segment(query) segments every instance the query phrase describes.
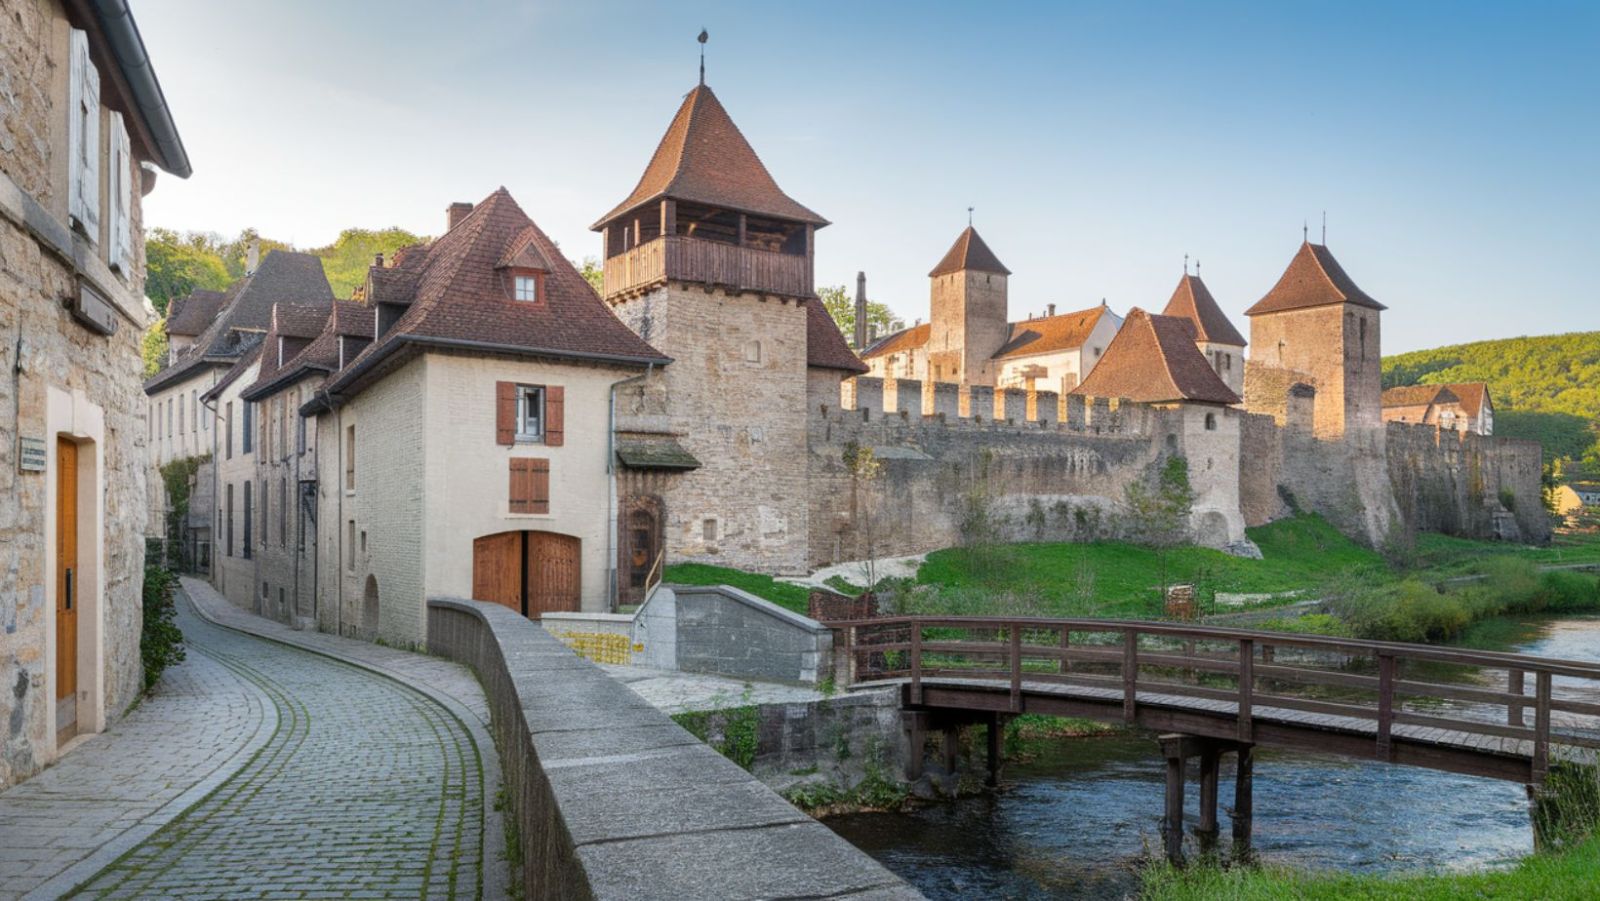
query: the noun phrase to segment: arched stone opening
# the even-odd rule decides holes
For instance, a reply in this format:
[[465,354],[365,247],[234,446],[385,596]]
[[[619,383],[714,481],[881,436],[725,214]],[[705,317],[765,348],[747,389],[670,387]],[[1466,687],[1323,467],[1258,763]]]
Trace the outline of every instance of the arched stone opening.
[[360,637],[369,641],[375,639],[380,633],[380,602],[378,584],[374,575],[369,574],[366,580],[363,594],[360,621]]

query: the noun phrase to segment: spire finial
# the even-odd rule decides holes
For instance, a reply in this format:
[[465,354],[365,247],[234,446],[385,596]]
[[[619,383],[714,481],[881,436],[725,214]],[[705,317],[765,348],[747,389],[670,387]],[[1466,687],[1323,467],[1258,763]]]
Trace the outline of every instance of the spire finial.
[[973,217],[974,207],[969,205],[967,209],[968,215],[968,224],[969,228],[972,227],[973,221]]
[[1322,245],[1326,246],[1326,211],[1322,210],[1322,217],[1321,240]]
[[701,46],[700,51],[700,57],[699,82],[701,86],[705,86],[705,45],[709,39],[708,31],[703,27],[697,38],[697,40]]
[[1308,221],[1303,221],[1303,243],[1308,243]]
[[1189,273],[1189,254],[1185,253],[1183,260],[1183,268],[1184,274],[1186,277]]
[[1200,261],[1197,257],[1195,260],[1195,276],[1198,278],[1200,274]]

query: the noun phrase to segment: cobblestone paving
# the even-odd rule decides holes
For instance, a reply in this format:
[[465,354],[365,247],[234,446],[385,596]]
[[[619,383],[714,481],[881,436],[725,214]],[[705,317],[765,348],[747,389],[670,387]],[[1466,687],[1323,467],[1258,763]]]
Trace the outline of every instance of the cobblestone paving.
[[76,896],[101,898],[477,898],[483,892],[484,776],[478,750],[465,727],[436,701],[408,687],[355,666],[220,627],[199,618],[180,599],[180,619],[192,657],[208,658],[263,692],[278,713],[277,727],[253,758],[211,794],[80,887]]

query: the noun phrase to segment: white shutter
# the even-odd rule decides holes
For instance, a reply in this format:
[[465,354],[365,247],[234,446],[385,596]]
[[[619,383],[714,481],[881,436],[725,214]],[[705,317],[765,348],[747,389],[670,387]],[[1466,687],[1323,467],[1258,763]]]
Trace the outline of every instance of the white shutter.
[[123,116],[113,110],[109,115],[111,127],[111,140],[109,190],[111,210],[109,263],[126,277],[133,273],[133,251],[131,237],[131,183],[133,163],[129,138]]
[[86,32],[75,29],[71,33],[70,79],[71,115],[69,149],[71,154],[69,188],[69,210],[92,243],[98,243],[100,218],[99,178],[100,126],[100,89],[98,73],[90,58]]

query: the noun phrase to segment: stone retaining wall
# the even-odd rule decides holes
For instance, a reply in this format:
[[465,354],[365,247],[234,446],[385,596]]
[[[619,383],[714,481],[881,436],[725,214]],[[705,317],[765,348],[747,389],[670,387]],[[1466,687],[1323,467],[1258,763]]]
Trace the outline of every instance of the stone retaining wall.
[[476,601],[437,598],[428,600],[428,651],[472,666],[481,680],[491,708],[494,732],[523,849],[523,880],[526,897],[559,899],[825,897],[917,898],[921,896],[870,858],[791,805],[532,622],[503,607]]

